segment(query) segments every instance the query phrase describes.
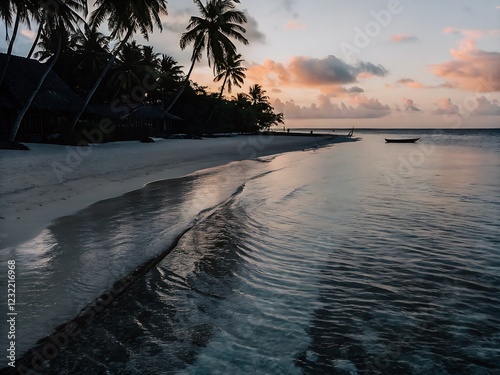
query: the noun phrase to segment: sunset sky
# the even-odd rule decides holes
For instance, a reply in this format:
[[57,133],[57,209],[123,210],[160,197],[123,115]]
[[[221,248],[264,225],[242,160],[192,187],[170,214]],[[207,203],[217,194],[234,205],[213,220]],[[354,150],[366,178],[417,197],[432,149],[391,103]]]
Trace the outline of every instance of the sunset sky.
[[[276,110],[284,113],[287,126],[348,127],[500,127],[500,0],[453,1],[435,0],[345,1],[333,0],[241,0],[239,7],[248,17],[246,36],[250,42],[249,46],[237,45],[248,69],[245,84],[242,89],[234,88],[232,95],[247,90],[250,85],[258,82],[266,90]],[[190,0],[168,0],[169,15],[164,18],[164,31],[152,34],[148,43],[138,36],[137,43],[154,45],[156,52],[172,55],[187,70],[192,49],[180,50],[179,40],[188,23],[190,15],[197,15],[197,9]],[[213,73],[202,60],[191,77],[197,82],[216,90],[218,84],[212,83]],[[34,32],[22,28],[14,53],[26,55]],[[4,31],[2,26],[0,50],[5,51]]]

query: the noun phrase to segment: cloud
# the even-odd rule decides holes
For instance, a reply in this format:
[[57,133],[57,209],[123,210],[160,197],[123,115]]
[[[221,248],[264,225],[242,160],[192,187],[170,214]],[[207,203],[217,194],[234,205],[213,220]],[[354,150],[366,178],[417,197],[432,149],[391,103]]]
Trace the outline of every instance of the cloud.
[[264,33],[263,33],[259,30],[259,26],[257,21],[253,16],[249,15],[248,11],[246,10],[243,11],[247,18],[247,22],[244,26],[247,32],[243,35],[251,42],[256,42],[263,43],[263,45],[266,41],[266,37]]
[[36,35],[34,31],[27,29],[21,29],[20,34],[27,39],[31,41],[33,41],[35,39]]
[[463,30],[450,27],[444,29],[444,33],[460,35],[465,38],[459,41],[457,49],[451,49],[450,53],[453,59],[443,63],[434,65],[432,69],[433,73],[438,76],[450,80],[463,90],[485,92],[500,91],[500,71],[498,68],[500,65],[500,52],[490,52],[478,49],[476,40],[482,37],[500,34],[500,30]]
[[446,115],[459,114],[459,108],[457,105],[453,104],[450,98],[442,98],[433,103],[437,108],[435,110],[431,111],[432,114],[439,115]]
[[356,95],[349,98],[349,105],[343,102],[337,103],[332,103],[331,98],[327,95],[320,95],[318,98],[318,104],[314,103],[309,106],[299,106],[292,100],[283,102],[277,98],[272,104],[276,111],[284,113],[285,118],[306,119],[346,119],[379,118],[388,115],[391,111],[389,106],[381,104],[377,99],[369,98],[363,95]]
[[446,82],[436,85],[426,85],[413,79],[409,78],[403,78],[396,81],[395,85],[385,83],[386,88],[392,88],[404,86],[404,87],[418,89],[424,89],[422,88],[430,89],[443,88],[454,89],[459,87],[458,83],[454,82]]
[[191,16],[197,14],[197,9],[188,7],[186,8],[177,10],[174,12],[169,12],[168,18],[162,23],[163,28],[172,32],[179,34],[181,34],[186,31],[186,27],[188,26],[189,22]]
[[365,91],[361,88],[357,86],[354,86],[352,87],[348,89],[347,88],[347,92],[352,93],[361,93]]
[[500,34],[500,29],[483,30],[475,29],[459,29],[452,27],[447,27],[443,29],[443,34],[451,34],[461,36],[466,39],[463,40],[471,39],[474,40],[488,36],[494,36]]
[[396,80],[396,85],[399,86],[405,86],[411,88],[423,88],[427,86],[425,86],[419,82],[416,81],[410,78],[403,78],[397,81]]
[[301,22],[294,19],[287,22],[286,26],[285,24],[285,29],[288,30],[303,30],[307,29],[307,25],[306,24]]
[[389,72],[381,65],[376,65],[372,63],[368,62],[359,62],[356,67],[357,70],[359,70],[359,73],[366,73],[370,74],[374,76],[384,76]]
[[[295,4],[295,0],[284,0],[283,3],[283,7],[286,12],[292,15],[292,17],[297,18],[298,16],[294,9]],[[281,8],[280,11],[281,13]]]
[[345,90],[340,86],[351,83],[356,83],[358,78],[365,78],[368,76],[385,76],[388,72],[383,66],[374,64],[367,62],[360,62],[354,65],[348,64],[332,55],[321,59],[302,56],[294,57],[286,64],[267,59],[263,64],[254,64],[250,66],[247,72],[247,78],[253,81],[259,82],[266,86],[280,86],[320,88],[322,91],[335,92],[341,92]]
[[[500,107],[499,102],[496,98],[491,100],[484,96],[476,98],[475,107],[472,111],[466,110],[464,111],[473,115],[484,116],[500,116]],[[450,115],[455,114],[459,115],[459,108],[457,105],[453,104],[450,98],[442,98],[433,103],[437,108],[430,113],[437,115]]]
[[405,97],[403,99],[403,104],[405,111],[418,112],[422,111],[415,105],[415,104],[413,100]]
[[413,35],[401,34],[398,34],[390,36],[389,41],[393,43],[403,43],[414,42],[418,41],[418,37]]
[[437,86],[434,87],[438,88],[445,88],[454,89],[458,88],[458,83],[456,82],[445,82]]
[[[191,6],[189,6],[182,9],[179,9],[174,12],[169,12],[168,18],[162,23],[164,29],[180,35],[185,32],[190,20],[191,16],[196,15],[199,13],[197,9]],[[241,10],[247,18],[247,22],[242,26],[246,29],[246,33],[243,35],[251,42],[256,42],[265,43],[266,39],[265,34],[260,31],[258,23],[256,19],[248,13],[247,9]]]
[[476,109],[472,112],[475,115],[477,115],[500,116],[500,106],[498,100],[494,99],[490,101],[489,99],[484,96],[483,96],[476,99],[477,105]]

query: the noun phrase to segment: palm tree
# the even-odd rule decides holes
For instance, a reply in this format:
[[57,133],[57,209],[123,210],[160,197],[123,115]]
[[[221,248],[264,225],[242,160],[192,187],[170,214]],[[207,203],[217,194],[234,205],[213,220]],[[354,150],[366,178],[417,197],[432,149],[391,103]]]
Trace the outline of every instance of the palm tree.
[[154,70],[158,70],[160,67],[160,60],[158,56],[161,54],[154,52],[153,47],[151,46],[142,46],[142,61],[143,65],[148,67]]
[[170,56],[162,55],[160,63],[159,72],[160,78],[159,85],[159,89],[164,92],[171,93],[177,91],[179,84],[184,78],[184,74],[182,70],[182,66],[179,66],[177,61]]
[[43,25],[45,24],[45,13],[46,13],[44,8],[37,8],[32,14],[32,18],[38,23],[38,27],[37,32],[35,39],[32,44],[32,46],[27,56],[28,59],[30,59],[34,52],[37,45],[38,45],[40,37],[41,37],[43,29]]
[[248,95],[244,93],[238,93],[236,97],[233,96],[232,99],[237,106],[243,109],[244,109],[251,105],[251,103],[249,100],[249,95]]
[[109,52],[109,38],[100,32],[95,25],[89,25],[85,24],[83,30],[78,30],[73,37],[73,42],[75,45],[75,54],[76,62],[73,71],[74,81],[73,79],[74,89],[83,95],[89,91],[92,86],[92,82],[97,78],[108,60]]
[[178,91],[180,84],[183,80],[184,75],[183,74],[182,67],[177,64],[179,63],[170,56],[163,54],[159,59],[159,65],[156,74],[156,86],[154,90],[148,93],[149,97],[152,101],[156,101],[160,102],[164,105],[167,100],[165,99],[171,96]]
[[160,67],[159,69],[161,74],[166,77],[175,82],[180,82],[183,78],[183,74],[182,67],[177,64],[179,63],[170,56],[163,54],[160,63]]
[[133,87],[141,84],[144,73],[147,67],[144,60],[143,49],[133,41],[123,46],[116,59],[117,62],[114,68],[112,69],[113,73],[107,86],[115,92],[113,99],[122,94],[130,93]]
[[8,29],[12,26],[13,14],[16,14],[14,25],[7,52],[7,56],[5,64],[0,72],[0,87],[3,82],[9,64],[12,51],[17,34],[19,25],[22,22],[26,22],[30,27],[30,18],[33,13],[36,12],[37,6],[34,0],[2,0],[0,3],[0,18],[5,23],[6,35],[6,39],[9,40]]
[[87,0],[53,0],[52,5],[56,6],[58,10],[46,10],[45,22],[44,27],[47,31],[55,33],[58,37],[57,48],[54,55],[47,64],[46,68],[36,85],[34,90],[19,111],[10,133],[9,141],[14,142],[18,131],[22,121],[31,104],[56,62],[61,50],[61,35],[66,30],[75,31],[77,24],[84,20],[79,16],[78,12],[83,12],[85,15],[87,11]]
[[241,59],[241,54],[234,55],[228,56],[227,60],[219,66],[218,74],[214,77],[214,82],[218,82],[224,78],[219,95],[219,100],[222,96],[226,84],[227,83],[228,92],[231,93],[233,84],[239,88],[244,82],[246,68],[241,66],[241,63],[245,60]]
[[118,44],[103,70],[84,100],[84,104],[73,120],[71,127],[75,127],[85,109],[110,68],[114,62],[119,52],[128,41],[133,34],[140,31],[147,41],[150,31],[151,33],[156,25],[161,32],[162,24],[160,17],[162,14],[167,15],[167,9],[166,0],[96,0],[94,4],[97,7],[92,14],[90,19],[92,25],[100,25],[106,18],[108,21],[108,27],[111,31],[111,39],[121,38]]
[[48,60],[55,55],[58,48],[61,48],[61,55],[65,55],[69,56],[73,54],[76,46],[73,36],[70,31],[65,29],[59,30],[60,29],[55,30],[49,26],[47,27],[42,27],[38,44],[39,50],[33,55],[36,59],[42,62]]
[[262,86],[258,84],[249,87],[249,97],[251,101],[252,105],[267,104],[269,103],[269,98],[266,94],[266,91],[262,89]]
[[236,54],[227,57],[226,61],[220,64],[218,68],[218,74],[214,77],[214,82],[218,82],[223,79],[223,83],[220,90],[219,94],[218,101],[214,102],[210,113],[204,125],[206,127],[210,121],[215,111],[217,103],[219,102],[222,97],[224,89],[227,82],[228,92],[231,93],[233,84],[240,88],[244,81],[246,68],[241,66],[241,63],[245,60],[241,59],[241,54]]
[[248,41],[242,34],[246,32],[245,28],[240,25],[247,22],[247,19],[243,12],[235,9],[234,3],[239,3],[239,1],[231,0],[207,0],[207,4],[203,5],[201,0],[194,0],[202,16],[192,16],[186,30],[182,35],[180,41],[180,46],[183,51],[188,45],[193,44],[193,52],[191,58],[192,63],[184,82],[173,101],[168,107],[165,112],[169,112],[177,101],[189,82],[189,79],[194,67],[195,63],[201,60],[204,48],[206,51],[208,63],[216,72],[218,65],[225,61],[226,56],[236,55],[236,47],[233,43],[230,38],[234,38],[246,45]]
[[272,125],[276,125],[284,123],[284,118],[282,113],[274,113],[274,110],[269,101],[270,98],[266,95],[266,91],[262,89],[262,86],[258,84],[249,87],[249,92],[248,97],[257,114],[256,123],[258,129],[269,129]]

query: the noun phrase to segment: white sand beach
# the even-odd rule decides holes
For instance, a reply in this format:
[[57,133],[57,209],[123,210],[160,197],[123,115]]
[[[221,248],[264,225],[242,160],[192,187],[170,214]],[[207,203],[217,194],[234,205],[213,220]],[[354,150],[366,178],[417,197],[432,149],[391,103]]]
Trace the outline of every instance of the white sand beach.
[[59,217],[69,215],[98,201],[114,197],[139,188],[154,180],[177,178],[200,170],[225,164],[234,161],[320,146],[340,141],[343,137],[271,136],[236,136],[200,140],[180,139],[156,139],[156,143],[121,142],[93,145],[83,148],[43,144],[28,144],[30,151],[0,150],[0,170],[2,177],[0,185],[0,248],[5,248],[30,240],[40,232],[53,220]]

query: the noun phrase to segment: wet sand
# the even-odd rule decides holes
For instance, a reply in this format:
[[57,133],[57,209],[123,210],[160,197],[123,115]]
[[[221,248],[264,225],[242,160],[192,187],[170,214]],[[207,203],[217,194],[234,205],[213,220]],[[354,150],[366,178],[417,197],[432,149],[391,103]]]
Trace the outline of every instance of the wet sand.
[[101,200],[111,198],[142,187],[147,183],[158,180],[176,178],[204,169],[226,164],[230,162],[322,146],[349,140],[342,136],[287,136],[257,135],[214,138],[200,140],[180,139],[156,139],[156,143],[122,142],[94,145],[83,148],[42,144],[28,144],[30,151],[0,150],[0,169],[2,176],[0,184],[0,248],[6,248],[32,239],[46,227],[53,219],[71,214]]

